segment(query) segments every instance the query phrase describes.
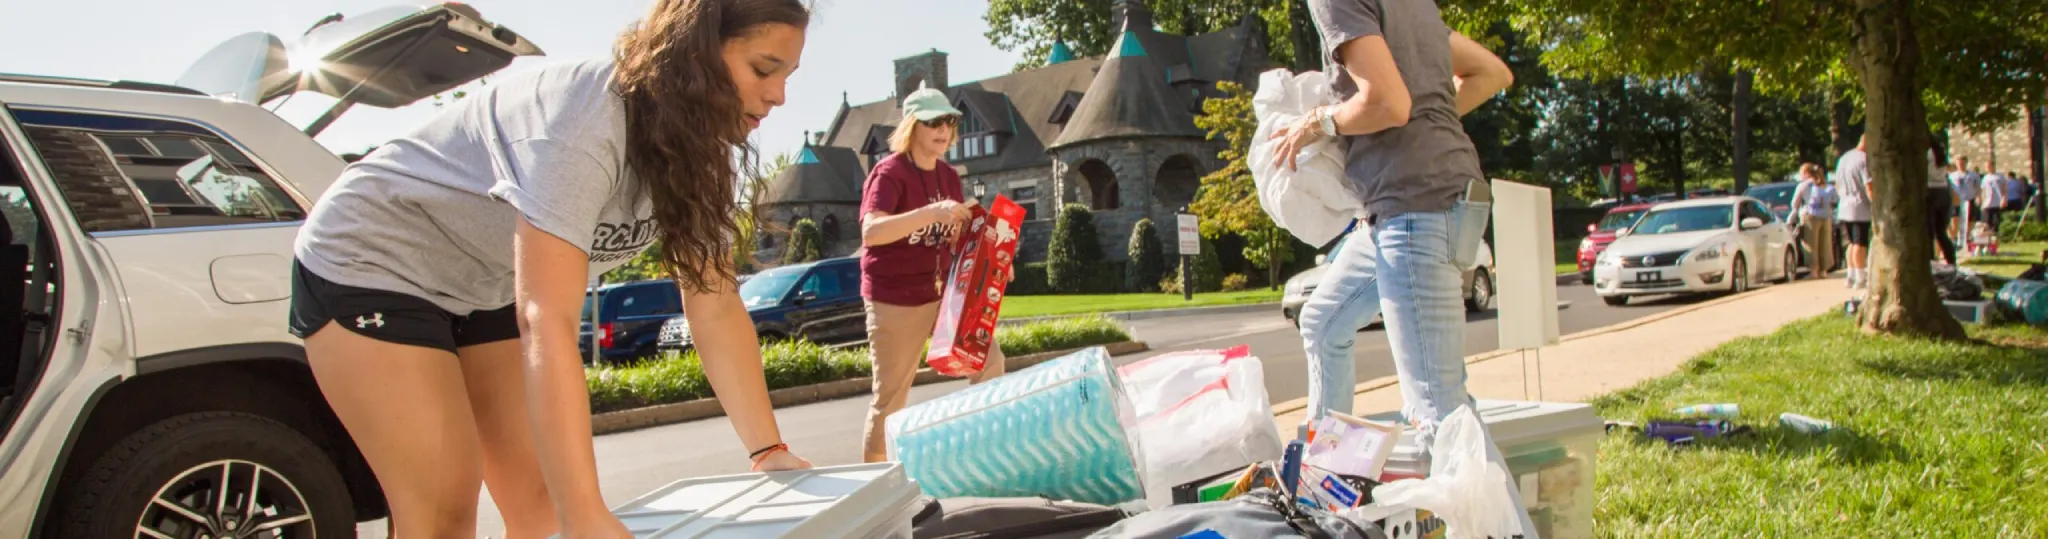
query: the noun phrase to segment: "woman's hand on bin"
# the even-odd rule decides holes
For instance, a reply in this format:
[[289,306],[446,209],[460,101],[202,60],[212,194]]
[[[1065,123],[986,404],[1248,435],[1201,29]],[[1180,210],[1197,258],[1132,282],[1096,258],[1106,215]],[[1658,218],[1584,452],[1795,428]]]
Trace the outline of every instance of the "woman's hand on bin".
[[787,450],[778,450],[764,457],[752,467],[754,471],[761,472],[810,469],[814,466],[808,461]]

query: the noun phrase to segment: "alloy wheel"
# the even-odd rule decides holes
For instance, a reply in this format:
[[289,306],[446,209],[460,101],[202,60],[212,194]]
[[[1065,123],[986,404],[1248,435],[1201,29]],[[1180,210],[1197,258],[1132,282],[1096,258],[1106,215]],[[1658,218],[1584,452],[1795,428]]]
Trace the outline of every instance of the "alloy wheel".
[[1748,275],[1745,261],[1739,257],[1734,261],[1731,271],[1731,292],[1738,294],[1748,290]]
[[316,537],[315,522],[305,497],[289,478],[263,465],[243,460],[217,460],[190,468],[166,483],[143,510],[135,530],[136,538],[177,539],[272,539]]

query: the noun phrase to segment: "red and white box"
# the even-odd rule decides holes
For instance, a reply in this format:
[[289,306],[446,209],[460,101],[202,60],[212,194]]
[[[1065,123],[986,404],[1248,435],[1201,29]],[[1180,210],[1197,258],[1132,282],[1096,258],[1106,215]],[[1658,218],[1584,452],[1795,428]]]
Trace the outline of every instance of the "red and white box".
[[998,195],[986,210],[976,206],[965,230],[956,241],[950,264],[945,268],[946,276],[938,319],[925,360],[935,371],[946,376],[965,377],[980,373],[985,366],[995,332],[1003,296],[1010,278],[1025,210],[1007,198]]

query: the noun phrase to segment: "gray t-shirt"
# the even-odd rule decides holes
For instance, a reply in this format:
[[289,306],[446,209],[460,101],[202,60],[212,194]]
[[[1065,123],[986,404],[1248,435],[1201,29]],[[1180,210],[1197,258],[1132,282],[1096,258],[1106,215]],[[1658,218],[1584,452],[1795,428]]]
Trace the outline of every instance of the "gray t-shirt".
[[513,240],[520,215],[539,229],[585,249],[593,275],[624,264],[650,244],[657,235],[650,200],[625,174],[625,132],[622,101],[608,89],[613,66],[609,59],[546,66],[504,78],[460,100],[413,133],[384,145],[347,168],[315,207],[299,235],[295,253],[306,269],[339,284],[414,295],[457,314],[502,308],[514,302]]
[[1322,36],[1325,72],[1331,74],[1336,95],[1347,100],[1360,91],[1335,57],[1340,46],[1359,37],[1383,36],[1412,99],[1408,124],[1367,135],[1348,137],[1346,174],[1370,215],[1385,219],[1409,212],[1448,212],[1470,180],[1483,179],[1476,151],[1461,124],[1456,108],[1456,92],[1449,46],[1450,32],[1433,0],[1308,0],[1310,11]]
[[1840,157],[1837,164],[1835,182],[1839,199],[1836,216],[1836,220],[1848,222],[1867,222],[1871,220],[1871,209],[1867,190],[1868,172],[1867,154],[1861,150],[1851,150]]

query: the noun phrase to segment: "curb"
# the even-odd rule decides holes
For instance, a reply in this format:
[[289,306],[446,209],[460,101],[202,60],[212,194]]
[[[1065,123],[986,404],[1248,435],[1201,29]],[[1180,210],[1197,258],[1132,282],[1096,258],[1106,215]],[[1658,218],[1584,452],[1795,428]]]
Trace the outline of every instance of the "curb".
[[1279,302],[1250,304],[1200,307],[1093,313],[1081,313],[1000,320],[998,326],[1090,316],[1099,316],[1120,321],[1131,321],[1195,315],[1249,313],[1280,310]]
[[[1681,307],[1610,325],[1566,335],[1558,339],[1560,343],[1599,336],[1626,330],[1715,306],[1741,300],[1752,296],[1744,294],[1725,297]],[[1397,376],[1384,376],[1356,385],[1354,395],[1397,385]],[[1271,411],[1275,417],[1307,408],[1307,397],[1302,397],[1274,405]],[[1465,357],[1465,365],[1471,365],[1515,354],[1521,350],[1496,350]]]
[[1583,272],[1574,272],[1570,273],[1557,275],[1556,284],[1561,285],[1576,284],[1580,283],[1583,278]]
[[[723,416],[724,411],[717,397],[685,401],[592,415],[591,422],[593,435],[601,435]],[[840,399],[870,393],[871,377],[859,377],[842,380],[769,391],[771,407],[780,408]],[[1006,370],[1013,372],[1095,346],[1040,353],[1006,358]],[[1112,357],[1150,350],[1144,341],[1125,341],[1103,345]],[[928,368],[921,368],[912,385],[923,385],[956,379],[939,374]]]

